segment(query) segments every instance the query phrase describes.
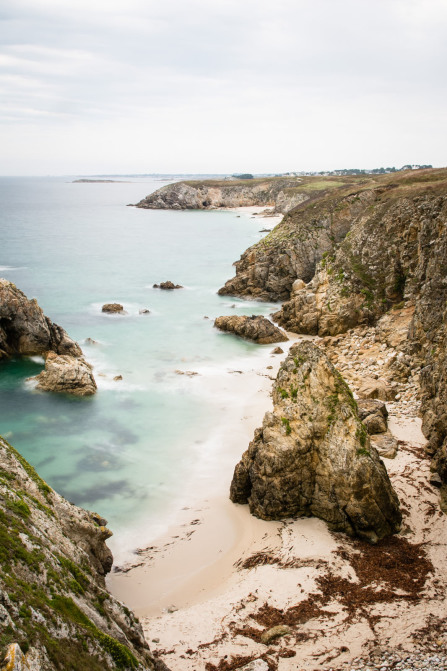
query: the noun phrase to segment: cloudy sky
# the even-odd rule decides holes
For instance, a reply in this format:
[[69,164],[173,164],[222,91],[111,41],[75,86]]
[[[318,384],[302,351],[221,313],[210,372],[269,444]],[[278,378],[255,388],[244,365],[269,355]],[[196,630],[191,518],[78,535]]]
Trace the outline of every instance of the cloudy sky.
[[447,0],[3,0],[0,4],[0,175],[184,172],[270,172],[361,167],[400,166],[406,163],[430,163],[437,166],[447,165],[446,115],[447,111]]

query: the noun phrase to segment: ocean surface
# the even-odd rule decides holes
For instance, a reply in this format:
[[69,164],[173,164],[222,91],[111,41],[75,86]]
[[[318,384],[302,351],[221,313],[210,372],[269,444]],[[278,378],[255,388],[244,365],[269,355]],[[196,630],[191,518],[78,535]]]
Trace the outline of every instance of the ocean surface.
[[[11,280],[30,298],[35,297],[44,312],[81,344],[86,358],[93,364],[99,392],[93,397],[82,399],[36,391],[27,379],[44,368],[39,356],[0,363],[0,433],[18,449],[46,481],[69,500],[105,516],[113,530],[115,547],[134,543],[141,525],[157,534],[178,507],[192,477],[210,458],[209,450],[217,422],[223,422],[219,395],[202,392],[199,384],[189,384],[190,378],[174,371],[226,370],[254,364],[262,348],[213,329],[213,319],[220,314],[269,314],[273,304],[248,302],[216,295],[219,287],[235,273],[232,264],[246,248],[262,237],[263,221],[228,211],[156,211],[128,207],[165,183],[152,178],[113,178],[127,181],[112,183],[73,183],[74,177],[41,178],[0,178],[0,219],[1,223],[0,276]],[[128,315],[106,315],[100,312],[103,302],[122,302]],[[169,279],[186,287],[172,292],[156,290],[151,285]],[[138,313],[146,307],[151,314]],[[97,344],[85,344],[88,337]]]

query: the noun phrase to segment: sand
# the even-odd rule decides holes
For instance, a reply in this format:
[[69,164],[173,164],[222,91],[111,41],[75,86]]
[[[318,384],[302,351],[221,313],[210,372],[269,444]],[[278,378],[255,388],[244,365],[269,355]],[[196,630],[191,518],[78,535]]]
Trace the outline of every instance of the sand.
[[[277,671],[348,668],[357,657],[392,650],[403,654],[419,648],[443,651],[447,646],[445,621],[447,610],[447,518],[439,509],[440,492],[430,484],[430,462],[425,452],[420,418],[409,416],[405,406],[394,403],[388,426],[400,443],[396,458],[384,460],[393,485],[399,496],[404,518],[400,536],[373,547],[328,530],[324,522],[313,518],[269,523],[250,516],[247,506],[234,505],[227,499],[233,470],[271,404],[271,383],[285,355],[272,355],[273,345],[241,371],[227,370],[225,374],[203,369],[184,384],[199,385],[209,394],[224,394],[227,423],[218,431],[208,464],[201,464],[196,480],[189,485],[188,505],[178,512],[175,522],[162,537],[144,540],[129,564],[120,565],[107,581],[113,594],[132,608],[139,617],[151,649],[174,671],[227,671],[261,655]],[[268,645],[260,642],[260,634],[276,624],[288,625],[290,632]],[[292,334],[291,342],[280,345],[285,351],[298,337]]]

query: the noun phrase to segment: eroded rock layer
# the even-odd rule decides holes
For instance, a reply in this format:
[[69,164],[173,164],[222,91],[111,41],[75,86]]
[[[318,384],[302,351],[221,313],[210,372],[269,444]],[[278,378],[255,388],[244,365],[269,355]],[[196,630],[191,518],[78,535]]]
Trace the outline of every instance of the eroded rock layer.
[[7,655],[11,665],[6,668],[52,671],[64,669],[103,671],[135,669],[152,671],[166,669],[165,665],[156,661],[149,649],[139,624],[132,612],[108,593],[103,577],[112,569],[112,555],[105,542],[111,535],[105,520],[70,503],[51,489],[13,447],[0,437],[0,613],[1,633],[0,664]]
[[309,342],[303,342],[292,347],[288,356],[281,366],[273,388],[274,411],[265,414],[262,428],[256,430],[254,438],[235,470],[231,486],[230,499],[237,503],[248,503],[253,514],[263,519],[278,519],[297,516],[316,516],[326,521],[331,528],[359,536],[373,542],[400,529],[401,517],[398,499],[390,483],[386,470],[375,449],[371,447],[368,434],[358,415],[356,403],[347,385],[322,351]]

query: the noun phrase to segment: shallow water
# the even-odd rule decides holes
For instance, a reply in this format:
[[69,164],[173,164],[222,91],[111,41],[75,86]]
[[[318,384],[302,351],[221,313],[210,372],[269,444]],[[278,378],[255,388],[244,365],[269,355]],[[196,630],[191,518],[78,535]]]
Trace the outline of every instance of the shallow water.
[[[35,297],[46,314],[80,343],[88,360],[94,364],[99,390],[93,398],[82,399],[39,392],[26,379],[42,370],[43,362],[39,357],[17,359],[0,364],[0,432],[27,458],[49,484],[74,503],[96,510],[107,518],[117,538],[131,538],[129,531],[143,523],[159,528],[173,510],[201,460],[207,460],[207,439],[215,428],[221,399],[201,393],[200,384],[191,384],[174,370],[217,369],[256,359],[261,348],[213,329],[213,319],[220,314],[270,313],[273,304],[247,302],[218,296],[215,291],[235,272],[231,265],[244,249],[261,238],[262,221],[232,212],[174,211],[141,210],[128,207],[164,183],[148,179],[133,179],[126,183],[72,183],[72,178],[0,178],[2,245],[0,251],[0,275],[14,282],[29,298]],[[121,302],[128,315],[102,315],[101,307],[104,302]],[[170,292],[153,289],[152,284],[169,279],[186,288]],[[85,344],[85,338],[92,338],[97,344]],[[122,375],[123,381],[113,381],[115,375]],[[138,314],[145,307],[151,314]]]

